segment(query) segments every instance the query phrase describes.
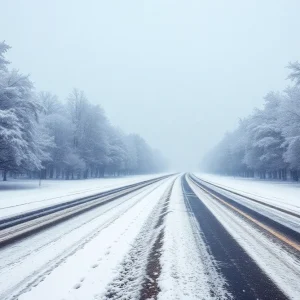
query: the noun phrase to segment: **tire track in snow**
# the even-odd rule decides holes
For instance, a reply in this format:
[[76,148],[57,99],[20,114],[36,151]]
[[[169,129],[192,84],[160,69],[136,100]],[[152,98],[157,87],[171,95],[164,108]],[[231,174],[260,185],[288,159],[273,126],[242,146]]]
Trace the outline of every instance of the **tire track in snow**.
[[[151,193],[163,184],[166,180],[163,180],[153,187],[148,187],[149,191],[136,199],[133,203],[128,206],[116,215],[114,215],[91,232],[79,240],[65,248],[63,252],[54,257],[32,273],[29,274],[24,278],[17,284],[6,290],[0,291],[0,299],[17,299],[20,295],[29,291],[34,287],[45,280],[46,276],[63,263],[71,256],[75,254],[78,251],[84,248],[85,245],[93,240],[101,231],[105,229],[145,198],[145,197]],[[131,199],[132,197],[128,198],[123,203]]]
[[[48,247],[58,241],[64,238],[65,235],[69,234],[83,226],[88,224],[94,221],[94,220],[115,209],[142,193],[144,193],[148,189],[150,190],[143,196],[147,196],[153,190],[146,186],[139,190],[135,191],[131,194],[123,196],[119,199],[116,199],[118,203],[97,214],[90,217],[87,216],[94,214],[94,211],[90,211],[80,215],[76,219],[76,225],[72,227],[66,231],[60,231],[58,236],[51,236],[51,241],[48,240],[33,249],[26,249],[27,251],[18,257],[11,260],[6,260],[4,264],[1,265],[0,270],[0,275],[6,269],[11,266],[17,265],[21,261],[22,261],[31,255],[37,253],[43,249],[43,248]],[[25,241],[33,241],[34,245],[38,245],[39,240],[36,241],[35,237],[28,237]],[[50,234],[53,228],[49,228],[44,231],[37,234],[41,236],[48,233],[49,230]],[[14,246],[20,247],[25,240],[17,241]],[[0,252],[2,255],[4,250],[8,250],[8,245],[5,249],[1,249]],[[114,204],[114,202],[105,204],[105,206]],[[67,223],[74,223],[73,220],[68,220]],[[88,219],[84,221],[84,222],[78,221],[80,219]]]
[[160,260],[162,252],[163,240],[164,240],[165,218],[168,212],[169,205],[171,196],[173,189],[174,184],[176,179],[172,183],[170,187],[167,191],[166,199],[164,205],[161,210],[159,218],[155,226],[154,230],[159,230],[159,233],[154,243],[148,256],[148,260],[146,268],[146,274],[142,284],[142,289],[140,293],[140,300],[152,299],[156,300],[158,295],[161,291],[158,283],[158,279],[161,274],[162,267]]
[[189,205],[184,196],[181,183],[181,177],[175,183],[170,202],[168,215],[166,217],[166,222],[165,226],[161,260],[162,269],[161,274],[158,280],[160,291],[158,295],[158,300],[188,300],[231,299],[230,293],[226,289],[226,283],[224,278],[218,271],[217,263],[208,251],[207,246],[201,235],[201,231],[192,210]]
[[156,205],[153,209],[150,215],[144,224],[131,249],[122,262],[118,274],[112,282],[107,286],[106,291],[103,295],[99,295],[95,298],[105,300],[111,299],[115,300],[120,299],[148,299],[147,296],[151,294],[154,300],[159,292],[157,280],[160,274],[159,256],[160,254],[160,243],[162,239],[164,226],[164,219],[167,213],[168,206],[170,197],[175,180],[174,179]]

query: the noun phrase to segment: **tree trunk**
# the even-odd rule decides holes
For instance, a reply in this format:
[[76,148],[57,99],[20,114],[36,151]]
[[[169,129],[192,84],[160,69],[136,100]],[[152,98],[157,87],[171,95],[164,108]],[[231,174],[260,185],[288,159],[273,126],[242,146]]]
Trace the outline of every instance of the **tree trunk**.
[[55,167],[51,166],[49,172],[49,178],[52,179],[53,179],[54,173],[54,168]]
[[105,171],[105,167],[103,166],[102,165],[99,169],[99,173],[101,178],[105,177],[104,176]]
[[299,177],[298,179],[298,172],[294,170],[292,172],[292,176],[294,181],[298,181]]
[[283,169],[283,180],[287,180],[287,170],[285,169]]
[[3,173],[3,181],[7,181],[7,170],[4,170]]
[[86,169],[84,173],[84,179],[87,179],[88,177],[89,169]]

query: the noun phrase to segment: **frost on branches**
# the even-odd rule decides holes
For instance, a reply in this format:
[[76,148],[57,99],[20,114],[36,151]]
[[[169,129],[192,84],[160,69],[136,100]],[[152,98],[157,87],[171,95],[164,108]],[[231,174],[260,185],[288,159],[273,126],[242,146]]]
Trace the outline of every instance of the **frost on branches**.
[[261,178],[275,178],[284,180],[290,177],[295,180],[299,180],[300,176],[300,68],[300,64],[297,62],[290,63],[288,67],[291,71],[289,78],[296,84],[287,88],[282,92],[270,92],[265,98],[265,105],[263,109],[256,109],[253,114],[240,121],[239,126],[235,131],[227,134],[223,139],[205,158],[201,167],[207,171],[231,175],[250,177],[257,176]]
[[106,174],[115,175],[137,174],[162,171],[166,165],[165,160],[158,150],[153,150],[138,134],[128,135],[117,129],[109,123],[102,108],[89,102],[83,91],[75,89],[70,93],[65,103],[60,102],[56,96],[49,92],[36,93],[33,85],[29,78],[23,75],[16,70],[8,70],[9,63],[5,58],[5,54],[10,48],[4,41],[0,45],[0,169],[3,173],[3,179],[7,180],[7,174],[14,175],[25,175],[31,177],[75,179],[76,178],[102,177]]

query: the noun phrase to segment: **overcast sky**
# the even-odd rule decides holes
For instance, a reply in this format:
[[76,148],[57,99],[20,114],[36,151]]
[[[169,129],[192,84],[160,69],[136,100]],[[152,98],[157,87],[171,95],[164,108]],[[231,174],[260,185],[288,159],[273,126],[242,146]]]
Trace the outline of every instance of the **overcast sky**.
[[255,106],[262,107],[263,97],[268,91],[283,89],[288,83],[285,79],[288,73],[285,67],[289,61],[300,60],[299,14],[300,0],[256,0],[168,0],[118,0],[53,0],[49,1],[35,0],[0,0],[1,13],[0,22],[0,38],[13,47],[7,56],[22,73],[29,73],[38,90],[55,92],[61,99],[65,99],[74,86],[84,90],[90,101],[101,104],[110,120],[127,132],[136,132],[142,135],[151,145],[160,149],[175,167],[187,170],[193,169],[206,151],[219,141],[223,134],[237,125],[239,117],[247,116]]

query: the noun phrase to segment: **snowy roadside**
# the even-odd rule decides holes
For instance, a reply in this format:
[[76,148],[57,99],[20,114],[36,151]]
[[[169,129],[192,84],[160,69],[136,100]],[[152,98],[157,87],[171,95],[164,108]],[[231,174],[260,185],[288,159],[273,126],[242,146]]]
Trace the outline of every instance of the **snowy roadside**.
[[120,178],[115,178],[93,179],[68,181],[64,180],[44,180],[40,188],[37,181],[27,180],[15,180],[7,182],[0,182],[0,218],[10,215],[50,205],[72,200],[81,197],[88,196],[115,188],[117,188],[142,181],[162,176],[162,174],[155,174],[150,175],[146,175],[132,176]]
[[117,218],[99,231],[90,241],[61,263],[54,269],[44,276],[43,281],[39,283],[36,287],[32,287],[28,292],[19,296],[19,300],[50,299],[91,299],[105,293],[107,284],[113,280],[117,275],[120,269],[124,257],[130,250],[143,225],[149,216],[170,183],[172,179],[167,179],[154,190],[150,194],[146,195],[123,213],[118,215]]
[[282,208],[299,213],[300,213],[300,184],[292,182],[272,181],[264,181],[255,179],[221,176],[209,174],[195,173],[197,177],[222,187],[227,188],[239,193],[278,207]]

